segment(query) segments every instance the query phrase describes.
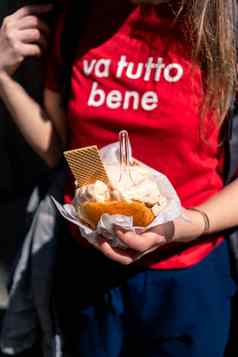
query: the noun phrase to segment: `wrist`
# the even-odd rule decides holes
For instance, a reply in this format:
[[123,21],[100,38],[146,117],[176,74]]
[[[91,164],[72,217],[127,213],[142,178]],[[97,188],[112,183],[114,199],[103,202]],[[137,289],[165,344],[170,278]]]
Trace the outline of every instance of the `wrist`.
[[180,217],[174,221],[174,236],[173,240],[175,241],[179,241],[184,242],[191,241],[198,238],[202,235],[204,234],[205,224],[203,215],[200,212],[187,209],[184,209],[184,210],[183,214],[185,218],[184,219]]
[[201,235],[206,235],[210,233],[210,220],[208,216],[205,211],[202,210],[197,208],[189,208],[189,211],[197,212],[198,213],[202,216],[204,224],[204,227],[203,231]]

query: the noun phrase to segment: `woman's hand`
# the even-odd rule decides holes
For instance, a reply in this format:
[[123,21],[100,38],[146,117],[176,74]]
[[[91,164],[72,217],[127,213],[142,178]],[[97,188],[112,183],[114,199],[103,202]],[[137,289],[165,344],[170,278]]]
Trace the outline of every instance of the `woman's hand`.
[[0,29],[0,70],[12,75],[25,58],[31,56],[40,56],[47,45],[47,37],[49,30],[47,26],[38,16],[41,14],[46,13],[52,9],[52,5],[37,5],[33,6],[27,6],[20,9],[13,14],[5,18]]
[[112,248],[109,244],[103,237],[99,237],[95,246],[100,251],[109,258],[124,265],[128,265],[136,261],[145,255],[158,249],[162,246],[174,242],[181,242],[185,243],[194,240],[202,234],[204,229],[204,221],[202,216],[200,213],[188,210],[184,210],[184,215],[187,219],[179,218],[175,220],[175,221],[160,225],[142,234],[137,234],[133,232],[123,232],[117,229],[116,231],[118,238],[130,248],[126,250],[124,250],[117,248]]

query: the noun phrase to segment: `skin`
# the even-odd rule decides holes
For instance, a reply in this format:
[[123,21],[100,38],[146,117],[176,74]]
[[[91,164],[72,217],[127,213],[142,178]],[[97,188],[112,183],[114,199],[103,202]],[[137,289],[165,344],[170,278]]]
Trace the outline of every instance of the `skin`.
[[[65,119],[65,115],[60,106],[60,94],[47,89],[44,94],[45,102],[44,109],[31,99],[25,91],[11,76],[15,69],[28,57],[41,55],[48,32],[46,25],[39,20],[38,15],[50,10],[51,6],[31,6],[22,9],[5,19],[0,30],[0,97],[6,105],[11,113],[13,119],[28,142],[39,155],[52,167],[58,163],[67,140]],[[131,249],[123,250],[113,248],[100,236],[95,243],[95,247],[110,259],[125,265],[130,264],[139,259],[144,255],[159,248],[164,245],[173,242],[181,242],[186,243],[198,238],[204,231],[204,220],[200,213],[184,209],[187,220],[179,218],[174,221],[140,235],[130,232],[123,232],[115,229],[118,236]],[[202,204],[197,207],[206,212],[210,220],[210,233],[218,232],[238,225],[238,198],[238,184],[236,180],[221,191]]]
[[53,7],[50,5],[41,5],[39,6],[34,6],[24,7],[20,9],[13,14],[5,18],[3,21],[0,32],[0,46],[1,51],[0,62],[0,69],[5,69],[8,73],[13,74],[19,65],[23,62],[24,58],[31,56],[40,56],[42,52],[47,46],[47,35],[49,34],[49,30],[47,26],[37,15],[43,14],[49,11]]

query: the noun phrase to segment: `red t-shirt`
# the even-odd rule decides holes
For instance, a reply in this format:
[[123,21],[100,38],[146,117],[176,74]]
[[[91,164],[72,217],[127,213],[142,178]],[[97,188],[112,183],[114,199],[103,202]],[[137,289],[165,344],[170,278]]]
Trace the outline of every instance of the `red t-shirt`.
[[[128,130],[133,147],[133,156],[166,175],[174,186],[184,207],[192,207],[203,202],[223,188],[223,181],[219,171],[220,153],[218,147],[219,132],[210,113],[204,120],[203,136],[200,131],[200,105],[203,97],[201,73],[200,68],[191,62],[190,49],[183,39],[183,34],[179,24],[174,24],[172,16],[161,8],[149,5],[144,8],[132,5],[125,1],[114,4],[108,3],[108,7],[101,7],[96,0],[79,43],[80,50],[73,64],[72,83],[72,95],[68,105],[67,121],[69,132],[69,149],[73,149],[96,144],[99,148],[117,140],[118,132],[122,129]],[[188,267],[197,263],[211,252],[221,241],[222,237],[209,237],[186,245],[170,248],[161,255],[159,250],[149,264],[151,268],[171,269]],[[59,90],[57,79],[57,70],[60,60],[59,48],[62,25],[61,21],[56,34],[55,47],[49,63],[47,87],[55,91]],[[73,196],[73,184],[68,184],[65,197],[67,202],[71,201]],[[114,11],[114,21],[111,20],[113,11],[109,11],[111,5]]]

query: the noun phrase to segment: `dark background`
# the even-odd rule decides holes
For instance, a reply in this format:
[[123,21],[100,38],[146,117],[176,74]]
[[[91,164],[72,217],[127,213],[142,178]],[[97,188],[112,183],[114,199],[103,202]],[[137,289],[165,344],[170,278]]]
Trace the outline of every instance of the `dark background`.
[[[13,122],[0,99],[0,205],[0,221],[1,225],[0,242],[0,322],[7,304],[7,298],[6,285],[10,269],[14,262],[16,255],[20,248],[26,232],[27,228],[30,224],[34,208],[29,206],[29,199],[34,188],[48,176],[49,170],[45,165],[30,148],[21,135]],[[16,78],[26,89],[28,93],[40,102],[42,101],[43,68],[39,60],[27,60],[16,73]],[[0,26],[4,17],[12,13],[21,6],[39,3],[48,3],[48,1],[0,0]],[[37,206],[37,196],[34,201]]]

